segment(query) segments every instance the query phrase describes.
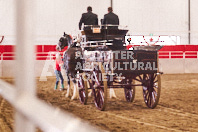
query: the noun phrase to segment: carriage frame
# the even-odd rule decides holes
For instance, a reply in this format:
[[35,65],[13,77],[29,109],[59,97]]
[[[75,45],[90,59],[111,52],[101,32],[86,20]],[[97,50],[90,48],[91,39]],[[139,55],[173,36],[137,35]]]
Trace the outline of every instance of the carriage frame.
[[[87,63],[87,62],[91,64],[91,68],[82,67],[81,72],[78,78],[79,96],[81,104],[87,104],[88,96],[88,90],[91,89],[94,97],[95,106],[101,111],[105,110],[107,104],[108,88],[124,88],[125,98],[127,102],[133,102],[135,95],[135,86],[142,86],[143,91],[143,95],[144,101],[148,108],[155,108],[159,101],[161,89],[161,74],[163,73],[158,71],[159,67],[158,50],[162,47],[157,45],[149,46],[140,46],[134,47],[132,51],[127,49],[124,42],[124,38],[128,30],[115,29],[111,29],[105,28],[100,27],[96,29],[94,27],[90,27],[90,29],[85,30],[82,32],[83,38],[80,44],[82,49],[83,59],[83,64]],[[132,66],[137,65],[140,63],[143,65],[148,63],[153,64],[152,69],[147,68],[147,69],[138,68],[131,70],[129,65],[126,66],[126,63],[130,63]],[[132,58],[122,58],[123,53],[129,54],[127,53],[133,52]],[[121,67],[116,69],[114,65],[117,63],[121,63]],[[114,53],[118,53],[116,58]],[[125,68],[123,71],[123,66]]]

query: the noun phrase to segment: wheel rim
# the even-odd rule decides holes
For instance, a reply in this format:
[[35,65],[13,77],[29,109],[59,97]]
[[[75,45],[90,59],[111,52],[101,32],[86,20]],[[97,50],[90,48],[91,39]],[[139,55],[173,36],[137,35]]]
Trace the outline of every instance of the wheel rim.
[[143,93],[144,101],[147,106],[147,107],[151,108],[155,108],[157,105],[159,101],[160,94],[161,88],[161,79],[160,75],[154,74],[144,74],[143,77],[145,81],[145,83],[143,85]]
[[80,74],[78,83],[79,91],[79,97],[80,101],[82,104],[86,104],[87,102],[87,95],[86,91],[87,87],[86,89],[87,86],[85,85],[87,82],[83,80],[82,75],[81,76]]
[[96,93],[95,103],[96,107],[100,110],[103,108],[104,102],[104,94],[103,89],[99,88]]
[[134,91],[130,88],[124,88],[125,93],[125,97],[128,102],[131,102],[132,96],[132,92]]
[[[135,97],[135,86],[126,86],[124,87],[125,97],[126,101],[130,102],[134,102],[133,101]],[[134,85],[134,81],[132,81],[132,85],[133,83]],[[129,83],[130,85],[131,83],[131,82]],[[125,82],[124,84],[126,84]]]
[[80,97],[80,101],[83,105],[85,101],[85,96],[86,98],[85,94],[85,90],[84,89],[80,89],[79,92]]
[[[102,80],[99,75],[100,74],[102,75],[104,72],[104,70],[101,64],[101,70],[94,70],[93,73],[94,81],[92,81],[93,90],[94,98],[95,105],[98,109],[102,111],[105,110],[107,99],[107,81]],[[95,88],[94,86],[95,84]],[[97,84],[97,88],[96,86]]]

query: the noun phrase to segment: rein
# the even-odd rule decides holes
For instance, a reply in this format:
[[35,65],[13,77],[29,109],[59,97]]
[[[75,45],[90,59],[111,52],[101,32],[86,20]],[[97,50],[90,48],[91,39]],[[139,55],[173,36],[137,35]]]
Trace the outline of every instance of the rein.
[[0,44],[3,42],[4,36],[2,36],[2,38],[0,42]]
[[[73,47],[74,47],[75,43],[71,43],[68,47],[68,48]],[[69,35],[66,36],[68,37],[69,36],[71,39],[72,41],[72,37]]]

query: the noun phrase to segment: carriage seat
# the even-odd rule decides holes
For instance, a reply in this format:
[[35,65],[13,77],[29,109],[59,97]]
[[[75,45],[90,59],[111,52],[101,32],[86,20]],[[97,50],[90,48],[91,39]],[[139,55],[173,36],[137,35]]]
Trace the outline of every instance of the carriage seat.
[[84,34],[86,37],[86,41],[92,41],[107,40],[120,39],[124,40],[124,38],[126,34],[129,31],[127,30],[113,28],[109,29],[101,28],[97,29],[93,28],[91,29],[83,29],[85,30],[81,33]]

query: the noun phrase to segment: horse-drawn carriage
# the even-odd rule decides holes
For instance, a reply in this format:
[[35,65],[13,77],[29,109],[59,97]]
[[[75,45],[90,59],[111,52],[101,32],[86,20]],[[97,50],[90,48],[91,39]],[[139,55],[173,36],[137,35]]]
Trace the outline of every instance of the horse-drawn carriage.
[[[123,30],[116,28],[98,28],[90,27],[92,28],[86,29],[82,32],[82,40],[77,47],[73,52],[75,52],[75,58],[76,62],[73,62],[74,65],[69,67],[75,67],[74,75],[78,73],[78,82],[77,82],[79,93],[79,97],[82,104],[87,104],[88,94],[88,90],[91,89],[94,100],[96,107],[100,110],[104,110],[107,103],[108,88],[123,88],[124,90],[126,101],[133,102],[135,95],[135,86],[142,86],[143,90],[143,96],[145,104],[150,108],[155,108],[158,103],[160,95],[161,85],[161,74],[158,69],[158,50],[162,47],[157,45],[149,46],[136,46],[131,50],[127,50],[124,40],[125,36],[128,30]],[[64,61],[68,62],[67,56]]]

